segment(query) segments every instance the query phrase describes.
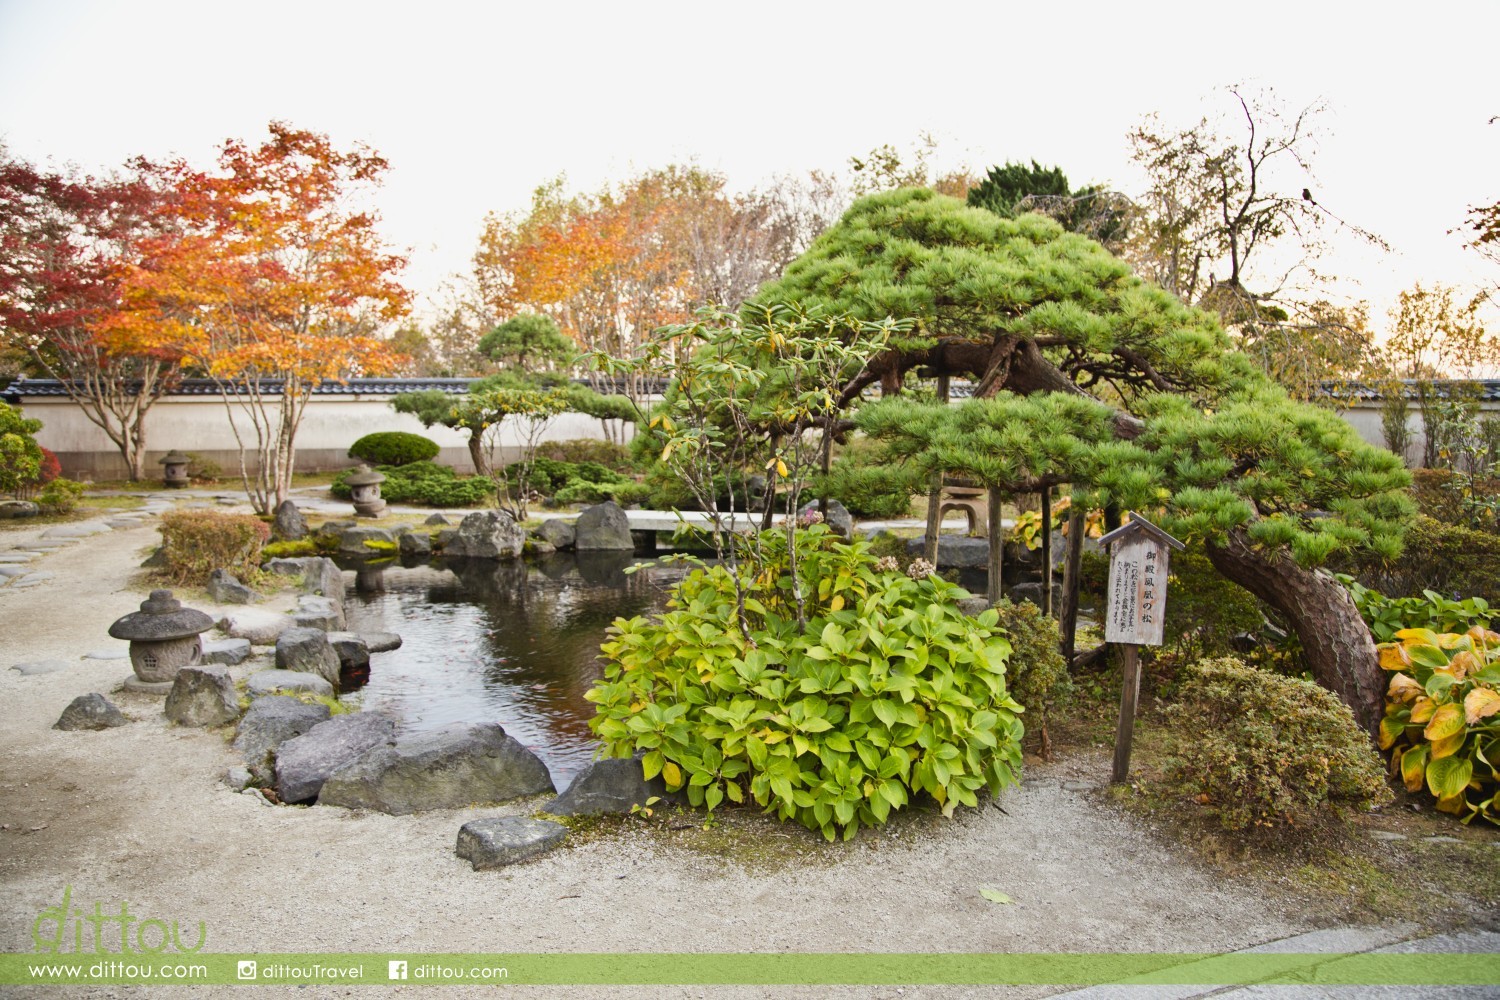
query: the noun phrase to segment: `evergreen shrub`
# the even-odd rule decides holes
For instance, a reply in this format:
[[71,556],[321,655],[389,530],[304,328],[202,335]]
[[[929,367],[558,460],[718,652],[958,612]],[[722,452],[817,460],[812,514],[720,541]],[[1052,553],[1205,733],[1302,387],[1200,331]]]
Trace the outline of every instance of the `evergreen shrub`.
[[1175,792],[1203,803],[1226,829],[1307,824],[1330,804],[1365,808],[1391,801],[1380,759],[1350,710],[1334,695],[1310,681],[1286,677],[1249,667],[1233,657],[1200,661],[1187,669],[1176,702],[1166,708],[1175,752],[1168,765],[1167,781]]
[[[494,491],[494,484],[486,477],[459,478],[451,467],[421,461],[402,466],[377,466],[378,470],[388,478],[381,485],[381,496],[389,502],[416,504],[442,508],[485,506],[489,503]],[[345,470],[335,477],[329,489],[336,498],[349,499],[352,492],[345,481],[355,470]]]
[[439,454],[440,449],[437,443],[421,435],[398,431],[370,433],[358,439],[348,450],[349,457],[362,460],[372,465],[391,466],[405,466],[417,462],[431,461]]

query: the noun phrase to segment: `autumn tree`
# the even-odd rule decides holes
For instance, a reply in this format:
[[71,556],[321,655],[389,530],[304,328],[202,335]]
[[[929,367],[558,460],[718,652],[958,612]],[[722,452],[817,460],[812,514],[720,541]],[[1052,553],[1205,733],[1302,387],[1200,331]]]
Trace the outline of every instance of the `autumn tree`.
[[140,243],[141,263],[125,269],[117,329],[177,343],[187,358],[217,382],[240,448],[242,478],[255,510],[266,514],[286,498],[295,466],[295,439],[309,399],[320,384],[391,371],[396,357],[378,330],[404,315],[408,295],[395,279],[406,260],[388,250],[376,231],[377,217],[361,205],[388,166],[383,158],[362,146],[340,152],[326,136],[273,121],[268,139],[256,147],[234,139],[222,146],[216,172],[200,172],[179,161],[170,170],[179,193],[177,229]]
[[839,390],[846,403],[876,383],[894,395],[913,371],[972,378],[975,399],[953,406],[925,406],[898,399],[865,409],[858,423],[923,472],[949,471],[1028,492],[1070,482],[1083,500],[1152,514],[1180,537],[1203,540],[1217,569],[1284,614],[1296,629],[1315,677],[1349,704],[1363,724],[1373,727],[1381,714],[1384,685],[1368,630],[1347,591],[1318,566],[1336,552],[1363,550],[1394,558],[1412,507],[1403,489],[1410,480],[1396,456],[1368,445],[1334,413],[1294,402],[1244,355],[1234,351],[1217,318],[1140,279],[1102,247],[1033,213],[1009,220],[926,190],[903,190],[862,199],[754,302],[759,307],[782,303],[863,319],[910,318],[916,325]]
[[25,368],[58,381],[72,403],[118,447],[132,481],[145,477],[146,414],[180,375],[181,351],[158,332],[116,328],[109,321],[119,302],[119,270],[135,259],[134,243],[173,225],[166,212],[171,194],[156,182],[151,166],[138,162],[125,177],[106,179],[41,170],[0,149],[0,341]]
[[[1254,95],[1233,87],[1228,89],[1230,111],[1221,118],[1204,118],[1189,128],[1173,130],[1151,116],[1130,134],[1134,158],[1147,174],[1150,186],[1137,203],[1141,211],[1125,253],[1141,275],[1184,300],[1216,314],[1221,322],[1268,371],[1296,376],[1289,389],[1308,397],[1310,383],[1360,367],[1370,340],[1359,333],[1358,309],[1337,316],[1337,307],[1319,299],[1317,261],[1325,248],[1323,233],[1331,226],[1383,247],[1378,237],[1339,218],[1323,204],[1312,169],[1322,102],[1288,113],[1273,94]],[[1287,364],[1289,351],[1303,356]]]

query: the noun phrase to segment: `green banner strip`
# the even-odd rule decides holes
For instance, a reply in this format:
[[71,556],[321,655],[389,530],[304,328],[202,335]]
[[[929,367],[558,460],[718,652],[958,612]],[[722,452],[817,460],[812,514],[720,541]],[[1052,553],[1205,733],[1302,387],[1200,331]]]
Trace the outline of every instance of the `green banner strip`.
[[1024,985],[1083,986],[1107,984],[1174,985],[1500,985],[1500,954],[1297,953],[1173,954],[1028,953],[1024,954],[902,954],[898,953],[694,954],[638,953],[614,954],[336,954],[163,954],[0,954],[0,985],[95,984],[342,984],[477,985]]

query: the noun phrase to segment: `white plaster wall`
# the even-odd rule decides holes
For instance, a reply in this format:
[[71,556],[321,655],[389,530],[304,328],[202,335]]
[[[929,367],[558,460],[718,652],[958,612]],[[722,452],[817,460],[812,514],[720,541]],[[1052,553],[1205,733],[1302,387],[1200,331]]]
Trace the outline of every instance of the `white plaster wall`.
[[[426,428],[413,416],[392,411],[388,395],[330,395],[311,398],[296,438],[298,471],[324,471],[349,467],[348,446],[366,434],[379,431],[406,431],[426,436],[442,447],[438,460],[466,472],[472,472],[467,433],[440,426]],[[239,452],[224,402],[212,396],[165,397],[152,407],[146,418],[147,468],[155,471],[159,459],[172,449],[189,452],[219,463],[228,474],[239,468]],[[43,421],[43,428],[36,436],[38,443],[57,453],[66,477],[102,479],[125,478],[125,464],[113,442],[80,409],[64,397],[33,397],[23,400],[25,416]],[[574,412],[552,418],[543,440],[604,439],[604,428],[599,420]],[[511,419],[502,426],[497,449],[498,459],[514,460],[521,442],[517,423]],[[235,422],[248,443],[254,441],[254,428],[239,407],[231,407]],[[627,440],[634,427],[624,427]]]

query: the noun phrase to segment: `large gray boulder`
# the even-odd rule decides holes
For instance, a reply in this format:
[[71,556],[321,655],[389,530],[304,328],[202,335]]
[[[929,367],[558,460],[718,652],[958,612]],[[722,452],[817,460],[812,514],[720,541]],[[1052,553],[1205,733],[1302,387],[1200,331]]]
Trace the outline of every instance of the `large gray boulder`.
[[251,642],[246,639],[235,638],[222,640],[206,640],[202,642],[202,662],[212,664],[237,665],[248,659],[252,651]]
[[550,518],[542,522],[536,533],[556,549],[561,550],[572,548],[576,540],[575,525],[557,518]]
[[341,552],[360,555],[392,554],[395,550],[395,537],[387,530],[376,527],[354,527],[343,530],[339,537],[339,548]]
[[606,813],[629,813],[634,805],[644,805],[653,796],[667,799],[668,795],[663,779],[659,775],[650,781],[644,780],[642,762],[633,758],[614,758],[592,762],[577,774],[565,792],[542,807],[542,811],[561,816],[590,815]]
[[280,692],[301,693],[331,697],[335,694],[334,686],[318,675],[304,672],[273,669],[269,669],[251,673],[246,682],[247,692],[253,700]]
[[345,618],[342,603],[327,597],[312,595],[301,595],[293,615],[298,627],[321,629],[325,631],[339,631],[345,626]]
[[305,703],[291,696],[274,695],[255,700],[240,722],[233,747],[243,758],[252,775],[264,782],[274,775],[273,753],[282,743],[302,735],[331,717],[330,707],[319,703]]
[[401,647],[404,642],[399,634],[388,632],[373,632],[371,633],[362,633],[361,637],[365,643],[369,652],[374,653],[392,651]]
[[580,514],[575,525],[574,547],[578,551],[621,550],[634,551],[634,544],[625,512],[616,502],[608,501],[586,508]]
[[339,682],[339,658],[329,642],[327,634],[323,629],[295,627],[284,631],[276,640],[275,664],[278,669],[309,673],[320,677],[337,689]]
[[304,539],[308,533],[308,526],[300,511],[292,500],[288,499],[281,502],[275,509],[272,527],[273,538],[285,541],[295,541]]
[[279,798],[286,803],[308,802],[317,799],[326,779],[345,764],[370,750],[388,743],[393,739],[394,727],[392,721],[378,713],[361,713],[336,716],[314,726],[304,734],[282,743],[275,753],[275,786]]
[[[855,525],[854,518],[844,505],[838,500],[830,499],[827,505],[827,511],[824,515],[825,521],[833,531],[847,539],[852,539]],[[801,515],[805,518],[809,513],[819,511],[819,502],[814,500],[802,508]]]
[[455,851],[460,858],[470,861],[474,870],[494,869],[526,860],[546,852],[561,844],[566,836],[566,828],[554,822],[524,817],[491,817],[469,821],[460,829]]
[[254,645],[273,645],[283,631],[297,626],[295,620],[284,614],[264,609],[247,608],[230,613],[217,624],[228,637],[246,639]]
[[509,514],[501,511],[488,510],[469,514],[461,522],[454,536],[446,543],[445,553],[450,556],[467,558],[512,559],[521,555],[526,535]]
[[231,574],[225,568],[212,570],[206,587],[209,597],[217,603],[250,604],[259,600],[259,595]]
[[235,720],[240,712],[237,693],[227,668],[218,665],[187,666],[178,671],[165,703],[165,713],[168,719],[180,725],[198,727],[219,725]]
[[63,712],[53,728],[64,731],[99,730],[126,725],[128,721],[114,704],[100,693],[90,693],[74,699]]
[[401,535],[398,540],[398,549],[400,554],[406,556],[425,556],[430,555],[432,548],[430,536],[426,533],[414,532],[408,532]]
[[[988,564],[989,548],[987,539],[970,537],[953,534],[944,534],[939,537],[937,564],[939,568],[987,568]],[[907,541],[908,554],[913,558],[922,557],[925,543],[921,537]]]
[[452,725],[436,732],[402,739],[393,745],[378,747],[348,762],[329,776],[319,796],[319,804],[368,809],[399,815],[425,810],[455,808],[477,803],[494,803],[555,790],[546,768],[538,758],[494,723]]
[[342,670],[358,670],[368,667],[370,662],[370,651],[364,637],[356,633],[340,631],[332,631],[327,634],[327,639],[338,657]]

